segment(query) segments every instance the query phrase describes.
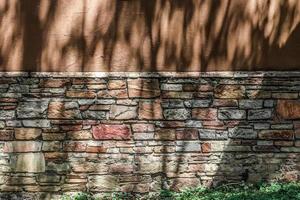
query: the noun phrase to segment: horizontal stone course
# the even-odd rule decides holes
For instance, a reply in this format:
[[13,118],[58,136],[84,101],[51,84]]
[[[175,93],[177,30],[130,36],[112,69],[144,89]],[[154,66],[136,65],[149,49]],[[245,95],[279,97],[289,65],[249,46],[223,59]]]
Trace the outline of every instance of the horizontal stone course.
[[201,184],[213,185],[225,181],[249,181],[259,177],[266,180],[283,179],[299,165],[300,141],[299,87],[300,79],[300,72],[234,72],[194,73],[188,72],[138,73],[134,72],[102,73],[36,73],[0,73],[0,107],[0,174],[4,177],[0,187],[1,192],[17,191],[57,193],[80,190],[98,193],[104,192],[125,191],[136,193],[145,193],[162,190],[161,185],[170,188],[179,188],[185,186]]

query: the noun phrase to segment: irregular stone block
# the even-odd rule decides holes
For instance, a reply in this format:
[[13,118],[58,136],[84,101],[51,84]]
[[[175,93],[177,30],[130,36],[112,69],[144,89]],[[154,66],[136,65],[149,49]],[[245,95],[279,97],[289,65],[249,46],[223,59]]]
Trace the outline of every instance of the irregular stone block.
[[48,110],[48,118],[53,119],[81,119],[81,115],[79,110],[76,108],[78,108],[78,104],[75,102],[50,102]]
[[201,121],[189,120],[185,122],[185,126],[188,127],[202,128],[203,126]]
[[41,151],[42,144],[41,142],[33,141],[15,141],[11,142],[6,142],[4,147],[4,151],[7,152],[28,152]]
[[215,107],[237,107],[238,105],[238,101],[234,99],[214,99],[213,102],[212,106]]
[[0,129],[3,129],[5,126],[5,122],[4,121],[0,121]]
[[288,119],[286,120],[293,119],[300,119],[300,101],[296,100],[278,100],[277,103],[276,111],[278,115],[282,117],[284,119]]
[[169,99],[192,99],[194,96],[194,92],[187,92],[171,91],[164,91],[162,94],[162,98]]
[[47,109],[48,105],[48,101],[33,101],[31,102],[20,102],[17,108],[17,117],[20,118],[41,118],[45,117],[45,112]]
[[92,90],[99,90],[106,89],[107,88],[106,84],[99,84],[95,85],[87,85],[87,89]]
[[11,110],[0,110],[0,119],[3,120],[7,120],[15,118],[15,111]]
[[259,138],[261,139],[278,140],[292,140],[294,137],[294,131],[292,130],[264,130],[259,132]]
[[94,105],[91,105],[88,109],[92,111],[109,111],[111,109],[111,105],[107,105],[98,104]]
[[173,100],[163,100],[162,103],[162,107],[167,108],[180,108],[184,107],[183,101],[181,100],[175,99]]
[[67,141],[69,142],[64,142],[63,146],[63,150],[65,151],[72,152],[70,151],[77,152],[85,152],[87,147],[87,142],[71,141]]
[[158,140],[175,140],[176,138],[176,134],[175,129],[160,129],[156,131],[155,135],[155,139]]
[[42,132],[42,130],[37,128],[17,128],[13,129],[15,130],[15,138],[18,140],[32,140],[36,139],[41,136]]
[[185,101],[184,104],[186,107],[190,107],[199,108],[209,107],[210,103],[211,105],[211,100],[203,99],[205,100],[193,100]]
[[134,139],[137,140],[153,140],[154,138],[154,133],[148,132],[142,133],[144,132],[136,132],[138,133],[134,133]]
[[243,99],[245,100],[240,100],[239,103],[239,107],[242,109],[255,109],[262,108],[263,106],[263,100],[255,100]]
[[22,120],[23,125],[26,127],[35,127],[42,128],[46,128],[50,127],[50,121],[48,120]]
[[18,154],[16,160],[16,162],[13,167],[15,172],[37,173],[38,173],[46,171],[45,170],[45,162],[44,155],[41,153],[25,153],[21,154]]
[[275,105],[275,101],[273,100],[265,100],[264,103],[264,107],[266,107],[270,108],[274,106]]
[[90,98],[94,98],[96,97],[96,93],[92,91],[81,91],[71,90],[66,92],[66,97],[75,98],[84,98],[88,99]]
[[199,129],[199,133],[200,139],[210,139],[208,140],[215,139],[224,139],[228,138],[228,135],[226,131],[217,130],[209,129]]
[[8,92],[15,93],[28,93],[29,91],[29,85],[11,84],[13,85],[10,85]]
[[82,112],[82,118],[85,119],[105,119],[107,118],[106,115],[107,112],[103,111],[93,111],[90,110]]
[[173,179],[171,184],[172,186],[172,188],[171,189],[175,191],[182,191],[188,188],[195,188],[199,186],[201,184],[200,179],[196,178],[175,178],[177,179]]
[[254,129],[261,130],[265,130],[270,128],[270,124],[266,123],[255,123],[254,125]]
[[139,168],[138,172],[144,174],[149,174],[158,173],[163,171],[163,163],[161,162],[157,162],[154,161],[150,162],[140,162],[139,164]]
[[257,110],[249,110],[248,113],[248,119],[251,120],[269,119],[273,118],[272,117],[272,110],[270,109],[261,109]]
[[39,86],[42,87],[48,88],[46,87],[53,88],[60,88],[66,86],[67,83],[69,83],[69,80],[67,79],[42,79]]
[[105,98],[103,99],[107,98],[111,98],[122,99],[128,98],[127,90],[125,89],[121,89],[117,90],[100,90],[97,94],[98,99]]
[[183,109],[168,109],[164,110],[164,115],[165,119],[170,120],[185,120],[190,118],[191,116],[191,112],[189,110],[185,109],[181,108]]
[[133,124],[131,125],[132,127],[133,132],[153,132],[154,130],[154,125],[152,124]]
[[157,97],[160,96],[160,92],[159,83],[158,79],[131,79],[133,80],[128,80],[128,93],[130,98],[134,98],[138,97],[147,98]]
[[187,128],[187,129],[180,130],[176,130],[176,139],[179,140],[197,140],[199,137],[198,130],[196,129],[191,128]]
[[234,119],[238,120],[242,119],[246,119],[246,112],[245,110],[231,109],[220,109],[218,114],[218,118],[222,120],[227,120]]
[[176,91],[182,91],[183,88],[181,84],[162,84],[161,86],[161,90]]
[[32,185],[37,183],[35,177],[31,177],[17,176],[13,176],[15,177],[10,177],[7,181],[9,184],[14,185]]
[[218,85],[215,89],[215,97],[218,98],[225,98],[225,99],[229,98],[236,99],[240,99],[245,97],[245,87],[241,85]]
[[59,141],[43,141],[42,147],[42,151],[60,151],[62,148],[62,143]]
[[181,141],[179,142],[180,141],[176,142],[176,151],[179,152],[200,152],[201,150],[201,146],[199,142],[193,142]]
[[0,130],[0,141],[11,140],[13,140],[14,136],[13,138],[14,132],[11,130]]
[[161,105],[159,100],[154,100],[156,101],[141,101],[139,104],[139,109],[138,111],[139,119],[150,119],[148,120],[155,119],[161,119],[163,118]]
[[93,126],[92,130],[94,138],[98,140],[113,139],[130,139],[131,132],[129,126],[125,125],[111,124],[100,124],[102,125],[94,126]]
[[67,138],[73,140],[83,140],[92,139],[92,132],[91,134],[90,130],[82,130],[78,131],[73,131],[67,132]]
[[231,138],[248,139],[255,139],[257,136],[257,131],[252,130],[254,129],[248,128],[234,127],[236,128],[230,128],[229,131],[229,137]]
[[112,105],[109,114],[111,119],[135,119],[137,116],[137,107],[130,106],[116,105]]
[[39,182],[44,183],[59,183],[61,178],[61,177],[55,174],[48,173],[46,174],[40,174],[38,177]]
[[125,89],[126,87],[126,80],[109,80],[108,85],[108,89]]
[[94,175],[89,177],[88,185],[87,185],[90,190],[93,191],[113,191],[117,190],[118,184],[118,179],[116,176],[108,175]]
[[213,108],[196,108],[192,109],[192,117],[196,119],[203,120],[217,120],[217,109]]

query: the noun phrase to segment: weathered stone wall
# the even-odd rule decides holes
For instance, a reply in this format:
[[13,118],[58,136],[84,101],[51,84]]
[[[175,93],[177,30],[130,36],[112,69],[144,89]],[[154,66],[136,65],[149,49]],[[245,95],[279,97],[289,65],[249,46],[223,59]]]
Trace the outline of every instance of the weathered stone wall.
[[210,73],[1,73],[0,84],[0,175],[0,189],[2,194],[8,192],[49,192],[57,194],[72,191],[87,191],[95,193],[118,191],[145,193],[157,191],[163,188],[177,189],[201,184],[208,185],[229,181],[291,180],[299,180],[300,144],[300,105],[299,95],[300,87],[300,72],[250,72],[246,73],[230,72]]

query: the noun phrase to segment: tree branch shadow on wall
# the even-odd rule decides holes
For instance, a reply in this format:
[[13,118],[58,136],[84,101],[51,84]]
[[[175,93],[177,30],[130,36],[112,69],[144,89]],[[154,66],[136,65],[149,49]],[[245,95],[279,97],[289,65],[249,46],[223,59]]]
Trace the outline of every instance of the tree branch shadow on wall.
[[[249,70],[297,70],[299,59],[294,53],[284,53],[282,48],[291,33],[299,22],[299,3],[295,1],[287,2],[253,1],[246,3],[240,0],[212,1],[205,0],[169,1],[118,1],[76,1],[73,7],[69,7],[66,1],[38,1],[26,0],[21,2],[4,0],[1,4],[2,17],[0,22],[1,28],[0,63],[1,71],[121,71],[198,71]],[[293,44],[289,50],[294,48],[296,44]]]
[[[274,66],[286,64],[296,70],[300,62],[297,54],[299,38],[298,33],[299,25],[293,32],[283,47],[279,47],[277,43],[281,35],[293,27],[297,9],[297,5],[290,7],[285,3],[280,8],[282,14],[271,35],[275,44],[269,44],[270,38],[265,36],[265,32],[260,26],[264,27],[268,24],[259,24],[250,31],[252,38],[251,42],[247,41],[246,44],[250,44],[251,48],[248,55],[246,46],[240,52],[237,46],[233,47],[236,51],[231,54],[227,51],[231,48],[228,33],[239,23],[246,24],[246,19],[242,16],[242,11],[230,13],[229,9],[232,1],[224,1],[225,3],[213,1],[207,5],[209,11],[208,18],[213,19],[221,15],[221,27],[216,31],[214,21],[209,20],[204,28],[204,46],[196,50],[203,53],[195,53],[192,44],[197,44],[197,33],[191,40],[186,29],[190,28],[192,19],[196,16],[196,6],[203,6],[208,1],[202,1],[198,4],[193,1],[140,1],[128,2],[117,1],[108,6],[113,7],[114,13],[104,34],[100,31],[97,22],[103,16],[97,15],[93,22],[95,26],[91,28],[93,35],[85,34],[85,12],[72,24],[71,35],[63,45],[57,47],[59,54],[58,61],[50,60],[51,52],[44,57],[43,52],[47,47],[48,32],[55,18],[58,1],[51,1],[44,21],[42,23],[35,13],[40,9],[40,1],[27,1],[20,1],[20,5],[14,5],[16,15],[22,19],[15,28],[14,33],[8,41],[2,41],[0,60],[4,71],[9,71],[8,65],[12,63],[11,59],[18,51],[19,41],[16,37],[21,37],[23,52],[20,59],[20,65],[26,71],[38,71],[42,68],[51,71],[56,71],[55,64],[59,66],[71,66],[70,70],[77,69],[84,71],[94,68],[89,65],[94,56],[100,59],[97,50],[99,42],[103,44],[100,56],[103,61],[104,68],[109,71],[119,69],[131,70],[129,60],[136,59],[133,63],[138,67],[134,69],[149,71],[168,70],[186,71],[185,66],[192,66],[194,62],[200,61],[196,66],[196,70],[205,72],[212,69],[219,70],[213,66],[221,65],[223,58],[229,55],[233,70],[239,70],[241,66],[248,66],[247,69],[263,69]],[[183,17],[182,22],[180,42],[167,39],[162,30],[162,25],[157,22],[162,22],[162,15],[166,8],[171,12],[165,17],[174,20],[177,15]],[[135,46],[132,38],[137,26],[135,20],[141,20],[140,24],[145,25],[145,36],[140,41],[150,44],[151,55],[149,59],[145,57],[144,50],[142,45]],[[238,171],[232,180],[246,180],[247,174],[257,172],[251,167],[247,167],[243,160],[238,166]],[[133,56],[124,60],[119,60],[114,56],[119,53],[120,38],[124,40],[122,44],[131,47]],[[145,13],[145,17],[141,17],[142,19],[128,20],[126,26],[120,28],[121,12],[130,15],[129,19],[137,17],[127,13]],[[184,163],[183,154],[179,154],[176,160],[175,174],[180,172],[180,165]],[[168,155],[164,155],[162,161],[163,168],[162,177],[167,173]],[[63,59],[73,52],[78,59],[68,62]],[[221,163],[229,158],[234,154],[224,153],[221,157]],[[10,12],[8,0],[6,1],[3,14]],[[248,155],[254,159],[253,164],[262,163],[262,159],[257,160],[253,155]],[[223,164],[219,164],[217,171],[222,174]],[[228,162],[224,167],[228,167],[234,170],[237,169]],[[236,171],[225,171],[226,178]],[[262,87],[269,84],[267,80],[263,80]],[[165,143],[163,152],[167,151],[168,142]],[[230,140],[228,144],[235,144],[235,140]],[[197,54],[196,58],[189,56]],[[278,164],[275,168],[274,174],[278,168]],[[181,11],[184,15],[176,14]],[[11,48],[17,45],[16,49]],[[159,59],[163,59],[160,64]],[[121,65],[116,64],[121,61]]]

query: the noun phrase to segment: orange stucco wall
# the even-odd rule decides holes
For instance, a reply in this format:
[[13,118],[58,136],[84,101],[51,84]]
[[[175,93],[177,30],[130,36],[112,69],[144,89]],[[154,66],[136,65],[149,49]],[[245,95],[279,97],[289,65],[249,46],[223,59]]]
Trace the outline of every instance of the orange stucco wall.
[[300,0],[281,0],[276,1],[258,0],[245,1],[239,0],[113,0],[0,0],[0,71],[198,71],[249,70],[297,70],[300,65],[300,26]]

